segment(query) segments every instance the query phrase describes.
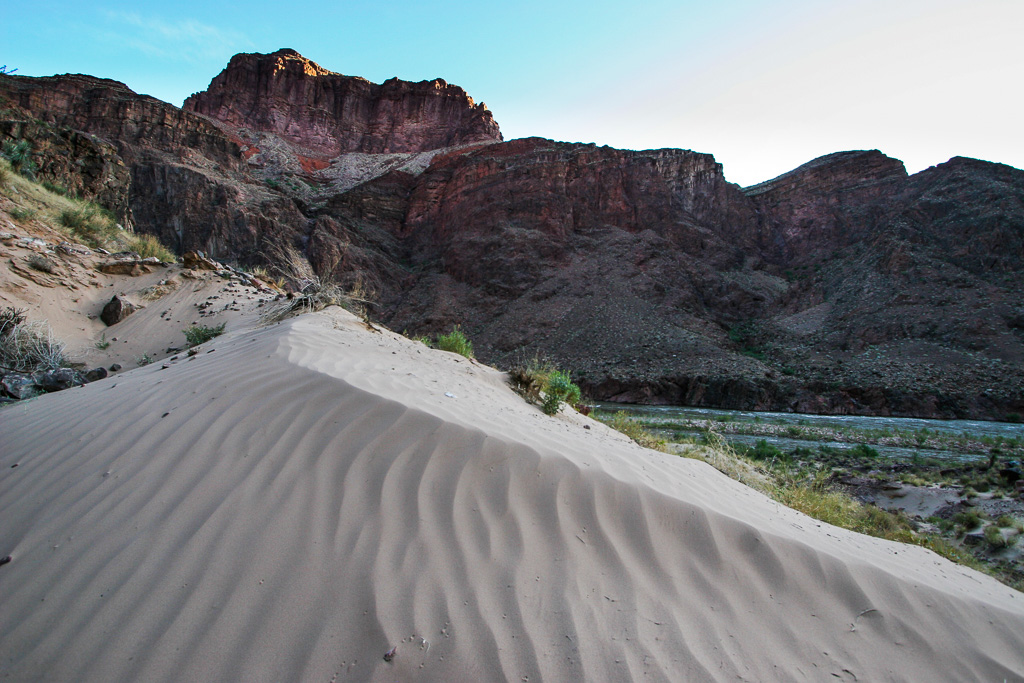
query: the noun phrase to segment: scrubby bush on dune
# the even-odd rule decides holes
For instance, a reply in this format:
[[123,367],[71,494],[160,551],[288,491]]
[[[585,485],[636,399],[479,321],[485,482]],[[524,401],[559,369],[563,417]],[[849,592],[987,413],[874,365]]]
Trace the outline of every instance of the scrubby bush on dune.
[[542,409],[547,415],[553,415],[557,413],[563,403],[573,406],[579,402],[581,397],[579,387],[572,382],[569,375],[560,371],[555,371],[548,376],[547,383],[543,390],[544,398]]
[[185,335],[188,346],[192,348],[223,334],[225,327],[225,323],[213,327],[195,324],[182,331]]
[[540,360],[536,355],[533,359],[514,365],[509,371],[510,382],[513,389],[529,402],[540,402],[544,412],[549,415],[555,415],[564,403],[577,408],[581,400],[581,392],[578,386],[572,382],[569,373],[558,370],[552,363]]
[[438,335],[436,344],[436,348],[442,350],[456,353],[468,358],[472,359],[474,355],[472,344],[458,326],[455,326],[452,331],[447,334]]
[[293,292],[285,302],[268,310],[261,318],[266,323],[278,322],[292,315],[317,311],[332,305],[340,306],[367,319],[366,305],[371,303],[372,293],[368,293],[359,282],[350,291],[346,291],[332,279],[336,263],[329,262],[321,268],[323,275],[316,273],[310,263],[291,244],[271,244],[264,255],[271,264],[271,269],[280,276],[275,283],[279,288],[290,287]]

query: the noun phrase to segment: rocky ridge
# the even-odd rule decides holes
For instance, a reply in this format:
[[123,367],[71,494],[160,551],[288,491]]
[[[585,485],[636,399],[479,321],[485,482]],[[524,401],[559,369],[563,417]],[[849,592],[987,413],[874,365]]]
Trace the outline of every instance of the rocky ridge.
[[843,152],[823,157],[768,182],[745,189],[730,183],[712,156],[684,150],[630,151],[532,138],[503,142],[491,115],[459,89],[441,82],[375,84],[325,70],[290,50],[269,55],[237,55],[206,92],[190,97],[184,110],[132,93],[119,83],[77,76],[37,79],[0,76],[0,94],[23,120],[87,134],[114,150],[130,172],[127,203],[138,228],[159,235],[179,250],[201,249],[220,259],[259,262],[270,243],[291,243],[323,274],[374,293],[376,319],[410,333],[438,332],[461,323],[484,360],[506,365],[538,353],[571,370],[594,398],[740,408],[842,413],[1001,418],[1024,411],[1024,277],[1024,171],[960,157],[909,177],[901,163],[876,151]]
[[419,152],[470,143],[501,141],[498,125],[484,104],[477,104],[460,88],[441,79],[412,83],[393,78],[379,85],[362,78],[333,73],[287,48],[271,54],[240,54],[233,57],[223,72],[214,78],[207,90],[187,98],[183,110],[205,115],[222,124],[274,134],[327,159],[346,152],[382,154],[398,152]]

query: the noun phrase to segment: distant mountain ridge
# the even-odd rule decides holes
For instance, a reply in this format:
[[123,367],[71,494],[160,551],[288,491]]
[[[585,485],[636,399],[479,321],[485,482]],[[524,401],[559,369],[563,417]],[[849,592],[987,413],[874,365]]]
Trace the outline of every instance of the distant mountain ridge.
[[424,334],[462,324],[483,359],[505,365],[538,353],[569,369],[594,398],[735,408],[1002,419],[1024,409],[1024,170],[961,157],[908,177],[902,163],[875,150],[841,152],[822,157],[769,181],[745,189],[728,182],[713,156],[685,150],[632,151],[530,138],[504,142],[492,114],[459,88],[441,81],[376,83],[330,72],[289,49],[266,55],[236,55],[206,91],[189,97],[183,109],[134,93],[120,83],[83,76],[36,78],[0,75],[0,138],[32,138],[44,177],[88,189],[67,159],[85,158],[86,148],[65,142],[82,133],[104,149],[87,153],[127,170],[115,193],[95,196],[179,250],[202,249],[221,259],[261,262],[269,244],[284,241],[297,246],[322,273],[375,291],[374,317],[398,330]]

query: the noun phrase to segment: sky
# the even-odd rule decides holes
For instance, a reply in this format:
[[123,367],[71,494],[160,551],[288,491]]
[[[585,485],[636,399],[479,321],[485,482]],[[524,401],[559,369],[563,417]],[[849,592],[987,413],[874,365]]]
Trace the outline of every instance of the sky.
[[653,0],[646,2],[520,0],[516,2],[312,0],[300,2],[169,2],[49,0],[4,13],[0,34],[0,64],[29,77],[78,72],[122,81],[134,90],[179,105],[191,93],[204,90],[234,54],[292,48],[330,70],[379,82],[392,77],[415,81],[442,78],[461,87],[492,110],[506,139],[534,136],[632,149],[675,147],[713,154],[730,181],[745,186],[767,180],[826,153],[855,149],[877,149],[904,162],[911,174],[959,155],[1024,167],[1024,49],[1024,0]]

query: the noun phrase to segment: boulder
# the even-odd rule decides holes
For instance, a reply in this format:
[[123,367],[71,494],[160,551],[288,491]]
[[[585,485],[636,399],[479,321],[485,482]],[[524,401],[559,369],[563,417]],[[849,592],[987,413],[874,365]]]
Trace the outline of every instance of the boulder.
[[41,393],[41,388],[36,385],[35,380],[32,376],[21,373],[7,373],[0,381],[0,387],[2,387],[4,393],[12,398],[21,400],[34,397]]
[[199,270],[204,270],[217,271],[222,269],[221,265],[209,258],[201,251],[188,251],[183,256],[183,264],[186,269]]
[[84,379],[77,371],[70,368],[57,368],[57,369],[34,373],[32,377],[36,385],[47,392],[54,392],[64,390],[85,383]]
[[97,269],[102,273],[114,275],[119,275],[138,276],[150,272],[149,265],[137,260],[124,260],[98,264]]
[[136,311],[138,307],[120,295],[115,295],[104,307],[100,317],[109,327],[120,322]]
[[84,378],[86,382],[93,382],[107,377],[108,373],[107,369],[103,367],[98,367],[84,372]]

